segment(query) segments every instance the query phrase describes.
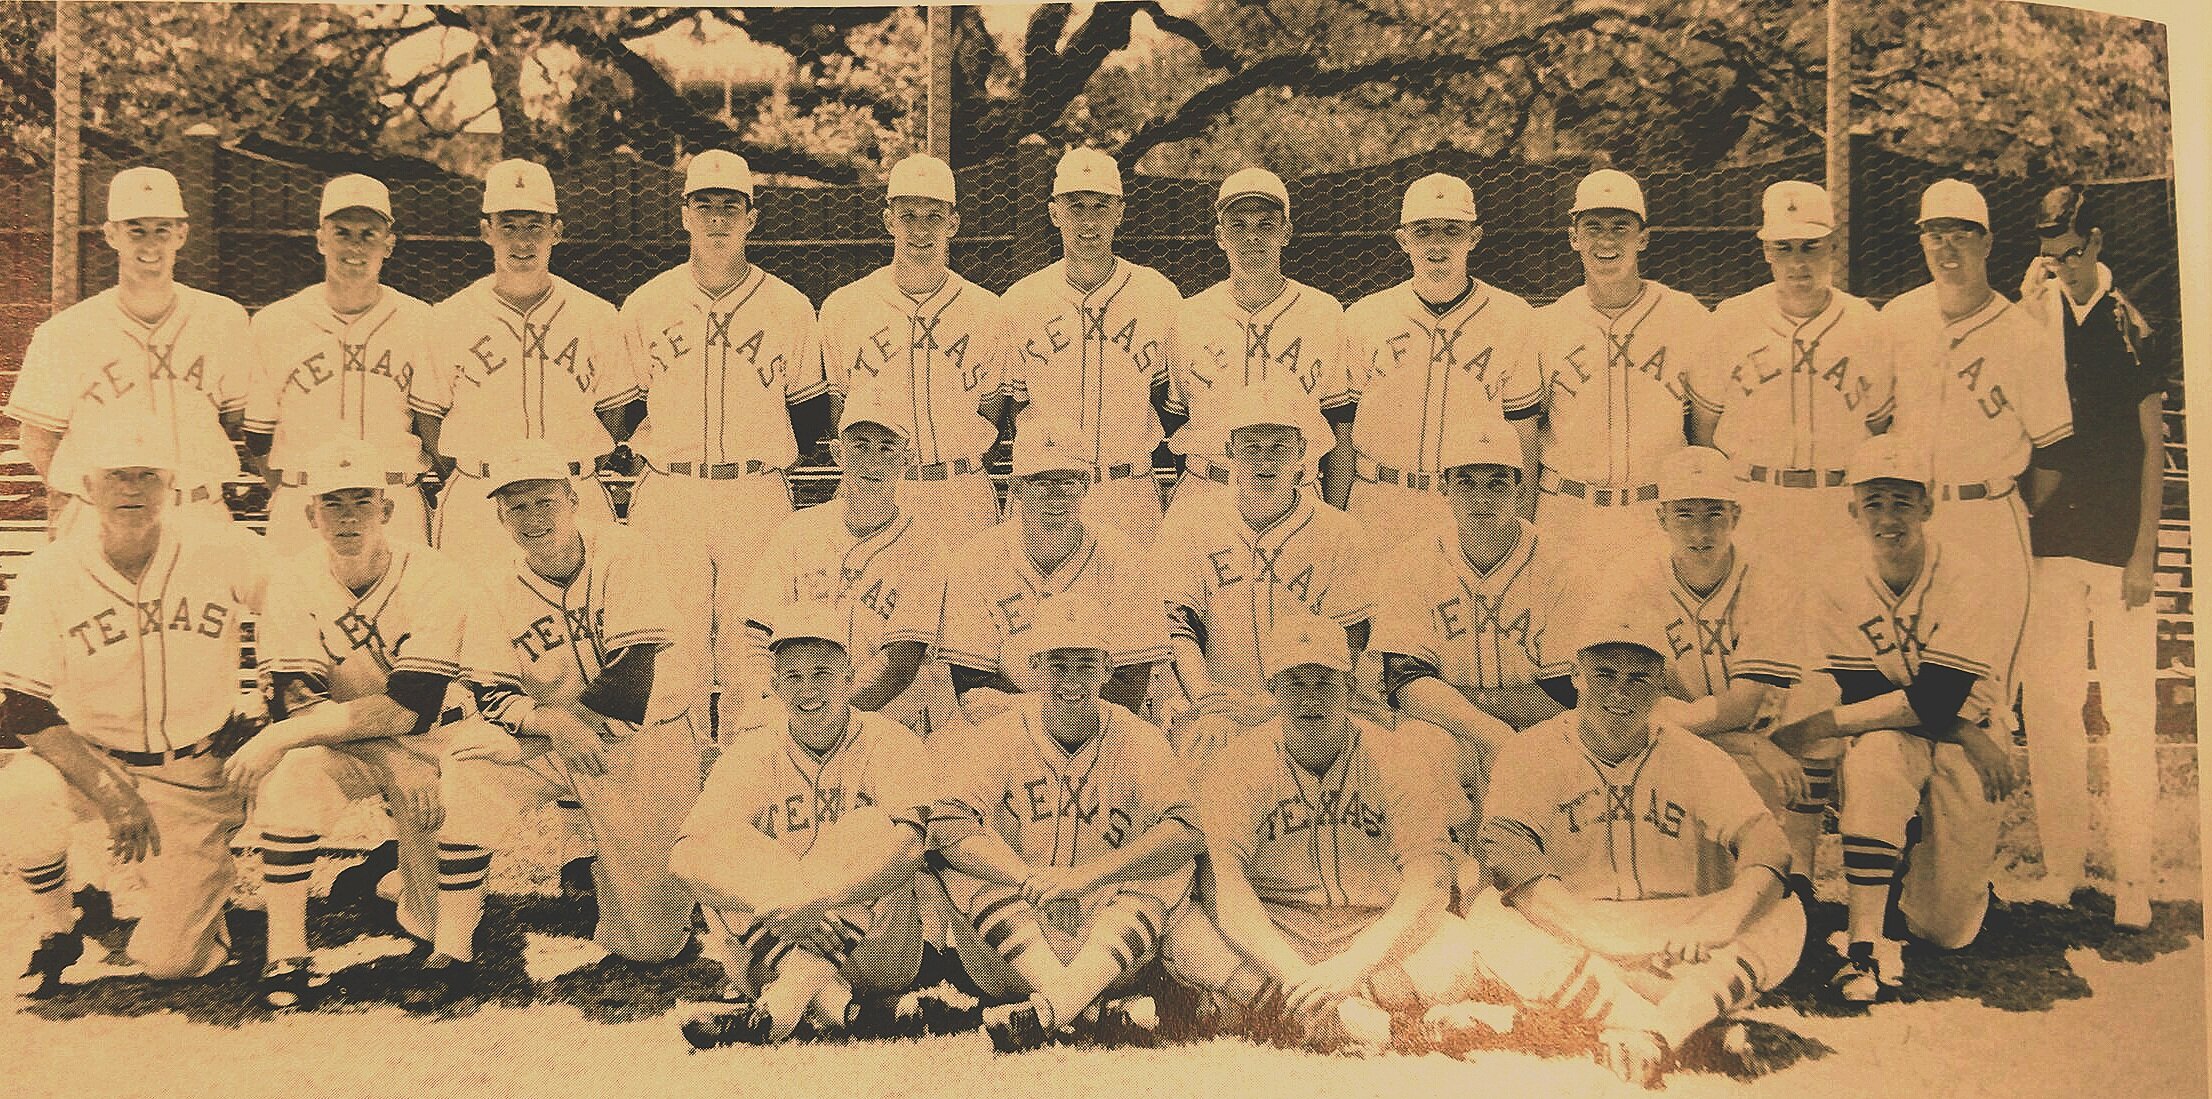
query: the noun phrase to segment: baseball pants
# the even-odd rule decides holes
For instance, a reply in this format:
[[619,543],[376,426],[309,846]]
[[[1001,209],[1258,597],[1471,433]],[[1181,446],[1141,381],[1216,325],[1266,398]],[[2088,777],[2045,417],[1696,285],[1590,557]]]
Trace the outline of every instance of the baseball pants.
[[[1653,959],[1604,957],[1552,936],[1506,905],[1496,889],[1486,889],[1469,902],[1465,919],[1479,972],[1503,985],[1524,1003],[1565,1010],[1610,1026],[1654,1031],[1673,1049],[1708,1022],[1750,1004],[1760,991],[1775,987],[1794,970],[1806,934],[1805,910],[1795,897],[1785,896],[1746,926],[1737,940],[1698,964],[1663,966]],[[1685,897],[1636,901],[1590,901],[1611,917],[1644,927],[1688,920],[1708,898]]]
[[696,716],[696,732],[707,732],[708,698],[718,690],[730,701],[720,712],[721,728],[736,729],[739,681],[750,651],[742,603],[760,551],[777,526],[793,513],[788,489],[781,471],[722,480],[673,476],[649,470],[638,479],[631,498],[627,525],[642,534],[663,564],[663,580],[693,612],[680,615],[674,624],[677,651],[708,655],[690,712]]
[[[513,538],[499,521],[496,503],[486,496],[484,479],[459,472],[442,489],[440,501],[430,521],[432,544],[463,567],[482,568],[512,556],[517,551]],[[572,478],[578,499],[577,522],[579,526],[595,523],[612,525],[616,520],[605,489],[594,476]]]
[[1084,946],[1093,941],[1106,945],[1117,968],[1102,988],[1121,987],[1156,956],[1183,906],[1180,896],[1172,906],[1152,892],[1121,887],[1073,902],[1056,903],[1040,908],[1025,902],[1014,887],[983,883],[948,870],[940,875],[957,918],[947,921],[950,944],[988,1002],[1010,1002],[1040,991],[1018,971],[1015,959],[1027,950],[1048,947],[1062,966],[1074,962]]
[[2088,742],[2083,713],[2090,677],[2086,656],[2093,629],[2100,703],[2107,722],[2107,830],[2113,853],[2114,880],[2121,887],[2148,885],[2151,877],[2152,823],[2159,787],[2156,732],[2157,617],[2155,600],[2130,609],[2121,600],[2122,569],[2069,557],[2037,558],[2023,663],[2023,712],[2029,735],[2029,769],[2045,873],[2063,882],[2080,882],[2089,835]]
[[[1955,743],[1936,743],[1898,731],[1882,730],[1859,735],[1843,756],[1840,775],[1843,789],[1841,820],[1846,876],[1851,887],[1887,887],[1905,861],[1899,905],[1913,933],[1943,949],[1959,949],[1974,941],[1986,913],[2002,808],[1988,799],[1964,749]],[[1922,824],[1921,838],[1908,855],[1904,850],[1908,822],[1917,814]]]
[[[135,866],[146,891],[139,921],[128,943],[129,956],[154,979],[186,979],[210,973],[230,957],[222,915],[231,893],[236,864],[228,845],[245,818],[242,798],[224,782],[221,759],[203,755],[147,768],[107,761],[146,803],[158,835],[161,850]],[[0,805],[8,806],[13,818],[0,844],[41,907],[51,912],[57,901],[62,918],[54,930],[67,930],[70,887],[67,859],[72,831],[80,821],[106,826],[98,809],[45,761],[26,751],[0,770]]]
[[[1995,499],[1961,500],[1939,499],[1925,528],[1926,538],[1956,547],[2005,579],[1996,591],[2015,591],[2030,602],[2029,614],[2033,616],[2031,583],[2033,571],[2027,510],[2017,490]],[[2017,633],[2003,665],[1998,697],[2008,701],[2000,716],[2008,729],[2014,724],[2010,704],[2021,685],[2017,672],[2023,633]]]
[[1454,529],[1455,521],[1448,503],[1439,491],[1420,491],[1393,484],[1358,480],[1352,486],[1347,511],[1358,523],[1370,546],[1379,557],[1386,557],[1399,547],[1439,529]]
[[979,471],[962,474],[952,474],[943,480],[906,479],[900,482],[896,495],[901,509],[933,525],[947,554],[955,554],[968,542],[999,522],[1001,513],[995,484],[987,473]]
[[[390,799],[404,789],[440,784],[439,762],[446,742],[441,729],[436,728],[399,742],[401,751],[371,755],[354,744],[303,747],[288,751],[255,793],[252,817],[258,828],[266,865],[311,866],[325,835],[352,803],[372,799]],[[414,937],[428,941],[434,931],[438,890],[437,831],[414,827],[398,813],[394,815],[401,892],[397,904],[398,922]]]
[[792,951],[803,950],[827,960],[853,989],[876,994],[895,994],[911,988],[919,972],[923,939],[919,902],[911,882],[872,902],[831,910],[824,922],[837,930],[835,949],[825,951],[814,945],[802,945],[780,941],[755,924],[750,909],[711,907],[723,933],[726,976],[756,999],[762,990],[775,981],[782,964]]
[[689,888],[669,871],[670,853],[701,788],[699,749],[687,718],[641,726],[611,725],[631,732],[605,743],[606,773],[597,777],[573,773],[544,740],[523,739],[524,759],[509,765],[480,759],[444,761],[441,788],[447,816],[438,838],[442,849],[499,850],[521,824],[525,813],[569,794],[580,803],[599,850],[593,873],[600,914],[595,941],[608,951],[634,961],[662,961],[674,956],[690,937],[693,897]]
[[[1357,993],[1382,1007],[1401,1010],[1462,1001],[1474,992],[1478,975],[1474,963],[1479,945],[1469,924],[1454,915],[1439,912],[1418,944],[1386,958],[1369,975]],[[1339,955],[1381,914],[1381,910],[1340,908],[1318,909],[1262,903],[1278,931],[1307,964],[1317,964]],[[1207,988],[1189,977],[1193,969],[1219,970],[1219,964],[1201,964],[1218,952],[1245,961],[1203,909],[1193,908],[1170,934],[1164,963],[1178,979]]]
[[[316,496],[302,486],[284,485],[273,490],[268,507],[266,535],[272,556],[289,556],[324,544],[305,514],[314,504]],[[428,513],[422,493],[417,485],[392,485],[383,491],[393,506],[393,514],[386,527],[388,537],[396,545],[428,546]]]

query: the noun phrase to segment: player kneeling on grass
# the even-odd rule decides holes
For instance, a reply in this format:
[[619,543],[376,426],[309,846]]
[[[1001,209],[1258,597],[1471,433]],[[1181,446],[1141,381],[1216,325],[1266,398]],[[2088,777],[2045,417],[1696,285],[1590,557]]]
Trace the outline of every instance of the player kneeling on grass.
[[1107,611],[1090,601],[1062,596],[1041,606],[1035,624],[1019,638],[1040,685],[982,724],[950,735],[935,747],[948,780],[932,826],[932,841],[950,868],[942,874],[948,896],[965,921],[953,924],[952,939],[967,972],[989,999],[1018,1002],[989,1009],[984,1025],[1001,1053],[1035,1048],[1085,1014],[1147,1027],[1144,998],[1098,1003],[1109,990],[1123,985],[1154,957],[1189,892],[1193,860],[1203,846],[1189,789],[1162,730],[1099,696],[1111,673]]
[[447,743],[444,727],[471,715],[464,686],[456,686],[466,605],[461,572],[419,542],[393,542],[387,532],[397,508],[386,496],[387,462],[364,444],[340,440],[296,465],[308,523],[325,545],[293,555],[273,570],[258,652],[270,686],[270,724],[226,762],[226,777],[257,804],[269,946],[260,995],[266,1007],[305,1007],[326,983],[309,966],[306,921],[310,874],[327,830],[353,800],[380,797],[393,813],[403,894],[396,909],[399,926],[418,941],[432,938],[437,911],[438,762]]
[[1958,950],[1974,941],[1985,917],[2001,819],[1999,804],[2018,783],[2004,724],[2001,669],[2025,618],[2027,591],[2019,574],[1986,566],[1956,545],[1931,541],[1923,530],[1935,510],[1926,452],[1886,434],[1863,443],[1850,465],[1851,509],[1872,547],[1851,569],[1828,578],[1811,611],[1813,638],[1841,692],[1841,704],[1775,730],[1774,744],[1802,757],[1832,738],[1851,737],[1841,765],[1843,855],[1848,888],[1847,958],[1833,981],[1844,1001],[1866,1003],[1903,978],[1901,939],[1907,932],[1943,949]]
[[1448,913],[1449,825],[1466,817],[1468,807],[1449,773],[1428,752],[1432,738],[1412,738],[1350,714],[1352,655],[1341,625],[1304,613],[1280,617],[1264,651],[1280,715],[1229,743],[1215,758],[1200,788],[1201,815],[1211,866],[1215,926],[1190,920],[1192,937],[1218,926],[1221,936],[1267,981],[1253,1001],[1283,1006],[1310,1043],[1378,1048],[1390,1041],[1389,1013],[1463,1001],[1474,986],[1474,942],[1465,923]]
[[1655,610],[1630,597],[1602,602],[1571,640],[1578,708],[1532,728],[1500,752],[1479,844],[1494,885],[1466,906],[1484,971],[1524,1004],[1598,1021],[1600,1058],[1625,1080],[1656,1087],[1672,1053],[1717,1016],[1738,1009],[1789,975],[1800,953],[1806,924],[1802,905],[1783,890],[1790,857],[1780,828],[1726,752],[1652,715],[1665,690],[1668,642]]
[[771,628],[772,688],[780,705],[763,724],[726,744],[674,848],[670,865],[725,928],[723,963],[740,1003],[684,1023],[683,1036],[697,1048],[782,1041],[805,1024],[817,1032],[890,1033],[898,1015],[879,1001],[855,1002],[856,993],[896,996],[915,981],[922,957],[922,932],[913,879],[921,864],[935,784],[930,754],[915,733],[889,718],[851,707],[855,671],[845,648],[848,620],[829,603],[807,602],[787,607]]

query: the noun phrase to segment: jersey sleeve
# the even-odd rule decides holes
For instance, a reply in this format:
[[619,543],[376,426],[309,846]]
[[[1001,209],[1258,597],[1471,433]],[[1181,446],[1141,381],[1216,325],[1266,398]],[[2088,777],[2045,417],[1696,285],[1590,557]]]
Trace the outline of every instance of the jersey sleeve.
[[1346,308],[1344,312],[1344,333],[1343,340],[1345,372],[1349,394],[1354,401],[1359,400],[1372,380],[1374,365],[1382,350],[1378,336],[1388,325],[1387,313],[1378,295],[1371,295]]
[[1117,667],[1161,661],[1171,656],[1159,589],[1142,552],[1122,541],[1114,566],[1110,610],[1115,637],[1110,662]]
[[[667,586],[642,547],[623,545],[614,549],[607,564],[602,642],[608,653],[633,645],[670,646],[673,642],[672,626],[676,616]],[[701,654],[685,653],[685,659],[697,659]]]
[[1548,815],[1544,801],[1551,788],[1545,780],[1552,762],[1549,758],[1563,750],[1549,721],[1522,734],[1503,748],[1492,768],[1481,829],[1485,866],[1500,890],[1508,894],[1535,879],[1560,873],[1548,855],[1545,828]]
[[[1566,618],[1574,612],[1569,593],[1580,590],[1605,590],[1603,586],[1594,586],[1594,578],[1585,578],[1584,570],[1568,567],[1560,558],[1557,542],[1540,543],[1535,552],[1541,556],[1541,566],[1536,571],[1529,607],[1534,630],[1536,631],[1534,646],[1537,680],[1563,677],[1570,673],[1575,653],[1568,648],[1572,644]],[[1593,585],[1585,586],[1583,579],[1593,579]]]
[[1185,299],[1177,308],[1170,326],[1167,350],[1167,387],[1162,403],[1166,410],[1177,415],[1189,415],[1191,391],[1197,385],[1192,369],[1192,358],[1203,351],[1193,303],[1197,299]]
[[1895,416],[1897,395],[1896,372],[1898,356],[1898,342],[1890,319],[1878,313],[1871,306],[1861,305],[1866,317],[1862,367],[1862,378],[1868,387],[1865,416],[1866,423],[1871,427]]
[[632,382],[641,398],[649,394],[655,382],[654,341],[647,331],[651,310],[650,301],[655,283],[649,282],[624,299],[617,312],[619,334],[624,344],[625,357],[632,370]]
[[939,543],[916,528],[905,536],[919,541],[900,564],[897,582],[900,598],[885,626],[884,644],[918,641],[934,649],[940,645],[946,619],[946,566]]
[[1344,309],[1335,299],[1324,295],[1323,300],[1315,311],[1316,329],[1315,338],[1319,344],[1320,365],[1314,392],[1322,409],[1332,409],[1350,405],[1358,399],[1353,382],[1353,369]]
[[997,589],[993,579],[978,568],[972,557],[982,539],[971,541],[960,562],[952,567],[943,598],[943,624],[938,653],[945,662],[987,672],[1000,671],[1001,633],[991,614],[990,594]]
[[979,725],[962,724],[939,732],[927,743],[939,781],[929,830],[933,846],[948,847],[993,825],[992,810],[1000,804],[1006,788],[1001,769],[1011,753],[998,749],[1018,719],[1013,713],[1001,713]]
[[2018,310],[2018,322],[2015,326],[2024,345],[2018,349],[2016,383],[2021,391],[2015,398],[2024,431],[2035,447],[2049,446],[2073,434],[2072,409],[2066,381],[2064,344]]
[[1132,732],[1129,764],[1133,769],[1139,800],[1143,827],[1149,828],[1165,820],[1178,820],[1196,830],[1203,830],[1194,792],[1186,775],[1188,768],[1175,754],[1164,734],[1156,725],[1140,720]]
[[281,316],[272,314],[272,307],[264,309],[249,321],[249,334],[255,348],[252,369],[247,381],[244,426],[247,431],[263,434],[274,433],[279,417],[282,374],[278,366],[279,360]]
[[1741,315],[1747,311],[1738,300],[1723,303],[1714,315],[1713,334],[1706,353],[1696,356],[1684,373],[1684,387],[1690,402],[1698,409],[1715,416],[1724,415],[1728,404],[1731,376],[1739,364],[1745,338],[1738,333],[1753,330],[1754,320]]
[[[1452,769],[1435,758],[1423,759],[1410,749],[1415,742],[1408,728],[1388,731],[1369,730],[1383,737],[1395,737],[1396,742],[1378,756],[1378,773],[1386,784],[1393,849],[1400,871],[1425,859],[1443,860],[1452,848],[1450,827],[1466,820],[1472,809],[1453,776]],[[1443,747],[1437,741],[1423,735],[1419,741],[1429,748]]]
[[[1939,564],[1950,580],[1932,593],[1923,608],[1921,663],[1938,664],[1988,680],[2003,673],[2025,618],[2027,595],[2025,585],[1975,562],[1968,562],[1947,553]],[[1936,626],[1931,630],[1925,619],[1935,615]]]
[[853,720],[868,722],[873,733],[881,738],[871,764],[880,769],[871,778],[879,800],[878,806],[896,823],[907,825],[926,835],[938,801],[945,787],[938,775],[936,761],[919,737],[902,725],[879,715],[854,713]]
[[27,563],[11,587],[8,612],[0,621],[0,688],[50,702],[65,668],[65,645],[75,643],[59,620],[53,558],[36,558]]
[[1262,753],[1272,749],[1267,736],[1250,731],[1218,752],[1214,764],[1203,771],[1197,794],[1199,821],[1217,871],[1226,863],[1243,873],[1256,852],[1255,838],[1260,808],[1262,776],[1271,763]]
[[[1332,578],[1327,589],[1321,593],[1320,614],[1348,628],[1375,617],[1376,605],[1371,580],[1372,560],[1364,533],[1356,522],[1331,523],[1342,535],[1333,549]],[[1348,518],[1317,502],[1333,518]]]
[[852,296],[848,287],[832,292],[824,301],[818,320],[818,343],[823,374],[828,391],[842,397],[850,393],[854,331],[862,322],[853,305]]
[[226,298],[217,300],[211,321],[214,354],[210,357],[214,365],[207,382],[208,392],[222,415],[243,415],[247,409],[249,390],[258,367],[258,356],[251,333],[248,315],[243,306]]
[[1150,550],[1151,572],[1164,607],[1182,606],[1203,614],[1207,608],[1207,591],[1201,570],[1204,566],[1204,552],[1201,546],[1197,524],[1191,521],[1192,509],[1168,512]]
[[1391,557],[1382,575],[1393,578],[1376,604],[1368,649],[1373,652],[1405,655],[1437,669],[1443,667],[1442,637],[1434,616],[1435,593],[1439,591],[1428,568],[1424,568],[1426,553],[1430,543],[1425,539]]
[[1853,609],[1845,604],[1843,593],[1837,589],[1837,583],[1863,583],[1861,571],[1854,570],[1817,589],[1812,600],[1806,627],[1811,643],[1807,651],[1817,654],[1822,670],[1832,672],[1880,672],[1866,635],[1859,627]]
[[680,838],[696,837],[707,839],[753,825],[749,819],[749,808],[766,800],[762,795],[763,775],[767,767],[760,748],[768,739],[761,730],[752,730],[733,738],[724,752],[717,759],[679,833]]
[[824,368],[820,325],[812,305],[797,290],[790,290],[785,321],[790,327],[791,358],[783,369],[786,404],[797,404],[830,391],[831,387]]
[[409,383],[409,406],[416,413],[441,417],[450,411],[454,402],[456,381],[459,375],[459,356],[464,352],[467,330],[456,309],[447,304],[434,307],[427,357],[422,369],[416,370]]
[[1494,355],[1492,369],[1497,372],[1497,389],[1501,412],[1509,419],[1523,418],[1540,410],[1543,393],[1543,379],[1537,356],[1537,335],[1533,309],[1522,299],[1512,297],[1500,305],[1512,309],[1512,321],[1505,328],[1501,343]]
[[510,629],[502,626],[503,612],[512,613],[506,604],[510,588],[517,583],[512,577],[486,570],[475,579],[490,583],[477,585],[480,589],[488,586],[491,590],[478,592],[472,601],[472,611],[478,628],[464,630],[462,649],[462,677],[470,682],[486,686],[521,687],[523,667],[515,645],[510,639]]
[[261,671],[306,674],[327,682],[334,672],[335,660],[322,641],[320,628],[314,617],[308,592],[309,574],[288,561],[269,588],[268,602],[257,628],[259,666]]
[[69,338],[63,330],[69,324],[64,313],[35,327],[4,411],[10,417],[55,434],[65,432],[71,420],[78,387],[69,366]]
[[218,528],[219,536],[229,541],[228,563],[232,571],[232,597],[246,607],[250,613],[257,615],[263,612],[271,570],[271,562],[266,539],[248,529],[232,524],[224,524]]
[[411,632],[404,650],[393,659],[392,672],[412,671],[449,678],[459,676],[469,601],[461,575],[444,561],[426,557],[416,565],[426,571],[412,608]]
[[637,383],[639,368],[630,355],[631,342],[625,338],[621,321],[612,306],[601,301],[594,304],[599,317],[586,335],[592,358],[592,384],[590,393],[595,411],[604,412],[620,408],[638,397],[641,391]]
[[1769,563],[1760,563],[1747,572],[1733,617],[1738,640],[1728,668],[1732,679],[1762,677],[1793,685],[1802,679],[1803,621],[1798,601],[1783,589]]
[[1698,824],[1707,840],[1733,850],[1746,828],[1770,813],[1738,765],[1724,751],[1681,730],[1670,730],[1667,735],[1683,739],[1676,747],[1694,752],[1697,781],[1693,788],[1698,799],[1695,809]]

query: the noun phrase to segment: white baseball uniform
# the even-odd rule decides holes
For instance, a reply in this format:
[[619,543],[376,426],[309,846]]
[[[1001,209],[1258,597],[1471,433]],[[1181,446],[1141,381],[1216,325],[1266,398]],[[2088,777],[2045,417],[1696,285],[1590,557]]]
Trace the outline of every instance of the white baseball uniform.
[[1335,446],[1335,435],[1322,410],[1346,406],[1355,399],[1344,336],[1343,309],[1336,297],[1289,278],[1277,298],[1253,311],[1236,303],[1229,281],[1219,283],[1185,300],[1178,311],[1172,339],[1167,410],[1190,418],[1170,440],[1170,447],[1187,458],[1186,472],[1177,485],[1170,511],[1183,499],[1197,500],[1222,493],[1231,480],[1224,452],[1229,433],[1221,424],[1235,393],[1249,385],[1294,383],[1313,400],[1313,415],[1301,427],[1307,441],[1307,478],[1317,486],[1321,459]]
[[1085,522],[1082,540],[1071,554],[1048,573],[1040,569],[1027,552],[1021,524],[1007,523],[987,532],[950,554],[941,655],[947,664],[1000,673],[1024,691],[1035,690],[1041,677],[1019,654],[1026,652],[1021,635],[1033,628],[1041,600],[1070,596],[1091,600],[1106,610],[1110,665],[1118,667],[1162,661],[1170,656],[1157,586],[1144,553],[1111,528]]
[[637,395],[635,372],[627,356],[615,306],[554,275],[544,296],[525,310],[509,304],[493,290],[494,276],[486,276],[433,307],[432,352],[427,369],[417,370],[409,397],[413,411],[443,417],[438,449],[456,462],[455,475],[443,492],[432,524],[433,543],[459,562],[504,561],[513,541],[498,521],[495,503],[486,498],[482,481],[490,461],[522,438],[546,438],[567,457],[578,483],[580,523],[612,523],[612,509],[595,479],[595,461],[614,447],[598,413],[625,405]]
[[367,312],[347,317],[331,309],[324,284],[315,284],[262,309],[250,323],[256,354],[245,406],[245,430],[272,436],[268,462],[280,477],[270,499],[268,534],[272,550],[283,555],[321,547],[304,513],[316,497],[301,487],[301,471],[310,453],[338,438],[362,441],[385,464],[394,514],[386,530],[396,543],[427,545],[427,512],[417,484],[428,467],[421,440],[414,433],[409,397],[415,373],[430,362],[431,306],[387,286]]
[[1014,400],[1025,404],[1016,431],[1034,415],[1061,416],[1086,433],[1091,443],[1089,456],[1101,479],[1090,491],[1083,506],[1088,517],[1120,531],[1142,549],[1157,535],[1162,511],[1158,485],[1152,474],[1153,454],[1163,435],[1151,398],[1152,387],[1168,378],[1169,343],[1182,297],[1168,278],[1151,268],[1119,258],[1104,283],[1086,292],[1070,284],[1063,259],[1014,283],[1002,300],[1011,328],[1007,389]]
[[1422,301],[1409,281],[1368,296],[1345,310],[1352,392],[1359,405],[1353,426],[1356,478],[1348,508],[1378,546],[1395,546],[1453,522],[1440,491],[1443,425],[1473,416],[1523,418],[1539,414],[1543,390],[1534,359],[1534,309],[1520,297],[1474,279],[1467,295],[1440,316]]
[[911,412],[913,465],[900,487],[901,507],[931,516],[952,543],[962,542],[998,522],[997,493],[983,465],[983,455],[997,440],[996,428],[977,411],[982,400],[1005,391],[1008,356],[1008,325],[998,297],[950,270],[940,288],[926,295],[909,295],[898,287],[892,269],[886,266],[829,294],[821,310],[822,359],[830,389],[844,397],[870,390],[883,407]]

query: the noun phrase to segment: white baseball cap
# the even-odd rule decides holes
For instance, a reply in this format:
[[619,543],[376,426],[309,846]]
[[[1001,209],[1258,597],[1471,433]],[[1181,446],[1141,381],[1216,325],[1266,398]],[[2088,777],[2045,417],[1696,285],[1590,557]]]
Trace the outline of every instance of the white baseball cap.
[[856,391],[843,407],[838,430],[839,434],[859,423],[872,423],[893,431],[901,440],[910,440],[913,436],[913,426],[902,412],[896,411],[890,403],[877,397],[875,387]]
[[309,453],[299,469],[304,487],[316,495],[356,489],[386,489],[391,480],[387,463],[368,445],[358,440],[341,437]]
[[121,222],[142,218],[188,219],[177,178],[168,171],[154,167],[131,167],[118,172],[110,183],[106,221]]
[[770,625],[770,639],[766,647],[773,653],[789,643],[801,640],[819,640],[833,644],[842,650],[847,648],[850,629],[849,616],[838,609],[833,600],[809,599],[783,605],[778,608]]
[[1245,428],[1267,425],[1279,425],[1297,429],[1310,447],[1320,442],[1312,434],[1314,420],[1319,417],[1318,405],[1296,385],[1270,380],[1255,383],[1236,391],[1227,403],[1221,429],[1226,435]]
[[487,176],[481,211],[486,214],[510,211],[526,211],[558,214],[554,183],[547,168],[538,163],[511,158],[494,165]]
[[1492,465],[1521,469],[1524,458],[1518,435],[1501,417],[1484,415],[1447,418],[1439,445],[1439,465],[1445,470],[1472,465]]
[[1648,220],[1643,192],[1636,180],[1624,172],[1610,168],[1595,170],[1584,177],[1578,184],[1570,217],[1594,210],[1612,209],[1630,212],[1643,220]]
[[1279,618],[1265,640],[1263,664],[1270,678],[1290,669],[1307,665],[1318,665],[1349,674],[1353,667],[1346,630],[1335,621],[1305,611],[1294,611]]
[[58,445],[48,471],[47,484],[65,492],[82,493],[89,479],[105,469],[149,468],[181,473],[182,464],[172,427],[143,410],[127,406],[107,405],[78,414]]
[[1612,644],[1626,644],[1643,648],[1666,660],[1672,657],[1672,649],[1656,607],[1648,595],[1640,592],[1606,595],[1594,600],[1585,613],[1576,618],[1571,631],[1571,653],[1578,655],[1592,648]]
[[954,175],[948,164],[939,158],[925,154],[917,154],[906,157],[893,166],[888,180],[887,199],[902,197],[916,197],[939,200],[949,204],[956,204]]
[[1098,150],[1086,147],[1068,149],[1059,160],[1055,172],[1052,194],[1055,198],[1068,193],[1094,193],[1121,197],[1124,193],[1119,167],[1112,157]]
[[1832,204],[1826,190],[1817,184],[1801,181],[1781,181],[1767,187],[1762,196],[1762,224],[1757,236],[1763,241],[1801,240],[1823,238],[1832,233],[1835,226]]
[[718,189],[739,192],[750,198],[754,193],[754,182],[747,162],[736,153],[719,149],[709,149],[692,158],[687,168],[683,193],[686,197],[701,190]]
[[1661,502],[1681,500],[1716,500],[1738,502],[1742,499],[1741,485],[1726,455],[1714,448],[1689,445],[1662,458],[1657,471],[1658,497]]
[[1960,179],[1941,179],[1930,185],[1924,192],[1917,221],[1921,224],[1940,219],[1952,219],[1970,222],[1987,231],[1991,228],[1987,205],[1983,196],[1974,185]]
[[489,462],[490,474],[485,480],[487,498],[497,496],[506,488],[519,483],[542,480],[568,482],[571,476],[570,463],[548,439],[531,437],[514,443]]
[[1214,206],[1216,215],[1239,198],[1260,197],[1273,202],[1280,206],[1285,216],[1289,214],[1290,204],[1286,186],[1276,174],[1263,168],[1253,167],[1237,171],[1225,179],[1219,189]]
[[1927,486],[1933,483],[1929,455],[1923,446],[1916,445],[1896,433],[1872,436],[1858,446],[1846,467],[1848,484],[1856,485],[1883,479],[1907,481]]
[[1080,428],[1071,421],[1059,416],[1038,415],[1024,418],[1018,425],[1012,447],[1011,470],[1014,477],[1027,477],[1050,471],[1076,471],[1095,478],[1096,470],[1089,453],[1088,441]]
[[1399,224],[1403,226],[1426,220],[1446,220],[1475,222],[1477,218],[1474,196],[1470,185],[1460,178],[1444,173],[1433,173],[1417,180],[1408,187],[1402,202]]
[[1105,607],[1092,598],[1068,594],[1037,601],[1030,628],[1009,638],[1015,643],[1016,653],[1009,654],[1024,662],[1036,656],[1061,649],[1090,649],[1111,652],[1111,645],[1107,633],[1107,625],[1111,617]]
[[326,219],[337,213],[352,209],[366,209],[380,215],[388,222],[394,220],[388,187],[382,182],[369,176],[360,174],[346,174],[327,181],[322,193],[318,220]]

